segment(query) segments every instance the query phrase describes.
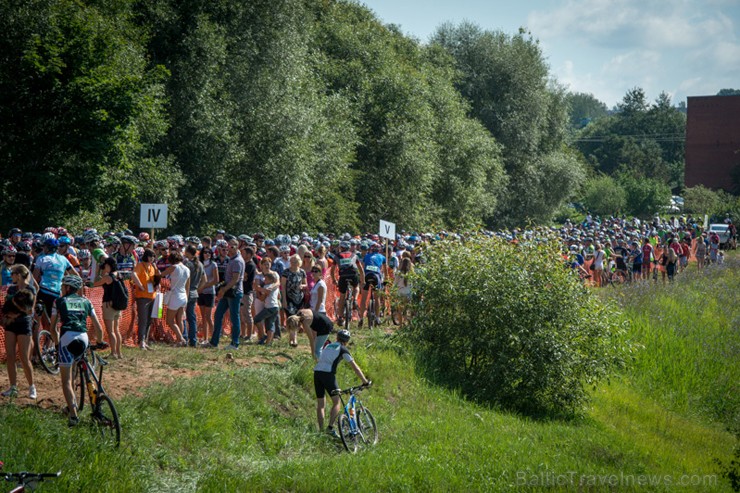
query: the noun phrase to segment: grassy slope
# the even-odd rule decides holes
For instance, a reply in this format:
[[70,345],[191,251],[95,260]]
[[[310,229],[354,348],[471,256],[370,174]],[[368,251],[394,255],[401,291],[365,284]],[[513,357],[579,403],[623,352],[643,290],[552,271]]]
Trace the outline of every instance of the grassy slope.
[[[728,460],[736,439],[719,424],[716,405],[694,411],[699,398],[687,399],[679,389],[701,387],[701,379],[716,377],[735,378],[737,368],[725,352],[713,355],[726,366],[695,377],[697,361],[710,361],[700,349],[693,360],[681,352],[655,352],[658,347],[672,343],[678,334],[651,336],[660,327],[637,323],[634,335],[647,347],[638,354],[634,371],[597,389],[585,417],[577,422],[539,422],[475,405],[448,391],[433,387],[415,376],[407,361],[394,350],[392,342],[379,333],[360,338],[352,351],[378,386],[363,395],[364,402],[375,414],[382,438],[375,448],[352,457],[341,450],[342,445],[316,432],[310,359],[304,354],[291,361],[209,374],[167,386],[151,387],[143,398],[130,397],[119,403],[124,429],[122,449],[114,451],[97,447],[86,425],[69,431],[60,415],[33,408],[19,409],[13,405],[0,406],[0,459],[6,461],[8,470],[64,470],[62,480],[44,484],[43,491],[291,491],[340,491],[351,487],[358,491],[489,491],[521,486],[524,472],[531,490],[560,481],[562,490],[572,490],[570,470],[577,485],[584,474],[582,491],[602,491],[610,488],[592,475],[622,474],[625,486],[642,474],[668,476],[675,482],[683,475],[712,475],[719,471],[714,459]],[[224,353],[172,350],[172,366],[202,367]],[[719,477],[713,485],[710,479],[684,490],[729,491],[729,485]],[[647,491],[674,491],[677,485],[662,481],[660,485],[619,488]],[[672,354],[679,354],[685,371],[662,372]],[[346,367],[340,372],[339,383],[350,384],[355,378]],[[251,347],[237,353],[238,359],[258,355],[261,350]],[[707,395],[723,388],[705,381]],[[661,296],[653,296],[656,303],[664,303]],[[273,357],[286,349],[275,348]]]

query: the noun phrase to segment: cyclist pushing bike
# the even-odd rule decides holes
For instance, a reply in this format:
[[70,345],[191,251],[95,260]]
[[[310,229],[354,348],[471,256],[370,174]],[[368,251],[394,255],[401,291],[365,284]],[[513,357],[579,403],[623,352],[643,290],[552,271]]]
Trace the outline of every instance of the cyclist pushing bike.
[[[385,272],[387,265],[386,257],[380,251],[380,245],[374,241],[370,246],[369,251],[365,256],[363,260],[364,266],[365,281],[362,290],[360,301],[360,311],[359,327],[362,328],[364,315],[369,293],[374,290],[382,291]],[[369,313],[367,317],[374,317],[369,321],[372,328],[372,322],[378,320],[378,308],[379,302],[374,302],[373,307],[374,313]]]
[[317,400],[317,415],[319,430],[323,430],[325,415],[325,393],[330,393],[332,404],[327,432],[335,437],[339,436],[333,428],[341,407],[339,395],[332,395],[333,391],[339,389],[336,379],[336,370],[339,363],[343,360],[349,363],[364,385],[369,385],[369,381],[365,377],[361,369],[353,359],[347,347],[351,334],[346,330],[339,330],[336,342],[329,344],[322,350],[321,355],[314,369],[314,384]]
[[[360,261],[355,252],[350,251],[351,245],[346,241],[340,242],[340,251],[335,256],[335,262],[332,267],[332,277],[337,283],[340,294],[339,307],[344,307],[349,283],[355,288],[354,294],[357,287],[361,282],[364,286],[365,280],[364,270]],[[341,311],[336,322],[340,325],[343,325],[342,313]],[[339,274],[338,283],[336,273],[337,269]]]
[[[69,414],[69,427],[75,426],[80,422],[77,413],[78,408],[72,382],[72,365],[82,357],[89,344],[87,333],[87,318],[90,317],[96,332],[98,341],[102,341],[102,328],[91,302],[80,293],[82,286],[82,279],[77,276],[64,276],[62,280],[62,296],[56,299],[54,303],[54,309],[51,322],[53,338],[59,348],[59,363],[62,387]],[[61,322],[61,332],[57,328],[57,322]]]

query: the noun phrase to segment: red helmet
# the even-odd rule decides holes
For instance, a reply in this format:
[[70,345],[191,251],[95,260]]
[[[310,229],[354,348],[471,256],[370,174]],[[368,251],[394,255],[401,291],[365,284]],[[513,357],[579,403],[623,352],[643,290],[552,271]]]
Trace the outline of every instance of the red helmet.
[[145,232],[141,232],[138,236],[139,241],[146,242],[147,242],[151,239],[150,238],[149,234]]

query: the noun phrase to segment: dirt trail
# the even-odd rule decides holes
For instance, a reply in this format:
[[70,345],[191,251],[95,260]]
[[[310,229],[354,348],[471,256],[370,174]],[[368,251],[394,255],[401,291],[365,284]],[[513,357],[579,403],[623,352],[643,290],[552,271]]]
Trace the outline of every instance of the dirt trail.
[[[290,354],[282,351],[282,347],[270,348],[269,353],[251,354],[237,353],[236,357],[222,350],[175,348],[162,344],[153,346],[152,350],[143,352],[137,348],[124,348],[123,352],[124,358],[120,360],[109,359],[104,371],[103,383],[107,393],[115,400],[130,394],[140,395],[143,388],[156,383],[168,384],[182,378],[190,378],[209,372],[235,367],[240,368],[258,365],[282,364],[291,359]],[[38,397],[36,402],[28,398],[28,388],[22,370],[18,365],[19,396],[13,399],[18,406],[38,406],[45,409],[61,409],[66,405],[61,388],[59,375],[50,375],[38,366],[34,366],[34,376]],[[181,358],[181,351],[194,351],[203,352],[206,356],[203,360],[195,361],[190,358]],[[2,364],[0,380],[3,389],[7,388],[7,374]],[[0,397],[0,406],[11,399]],[[109,352],[105,351],[100,354],[106,358]]]

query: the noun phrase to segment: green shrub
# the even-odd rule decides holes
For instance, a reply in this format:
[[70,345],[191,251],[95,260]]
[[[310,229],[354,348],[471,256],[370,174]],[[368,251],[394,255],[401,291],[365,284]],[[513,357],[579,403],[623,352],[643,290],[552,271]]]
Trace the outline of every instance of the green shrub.
[[405,333],[421,369],[434,381],[459,389],[469,397],[535,416],[571,415],[579,413],[587,399],[586,384],[594,384],[622,364],[626,348],[622,339],[625,329],[613,304],[604,303],[581,284],[563,264],[558,252],[547,246],[515,246],[498,239],[474,238],[463,244],[450,242],[438,244],[427,251],[427,263],[414,275],[413,283],[417,298],[411,303],[416,314]]

